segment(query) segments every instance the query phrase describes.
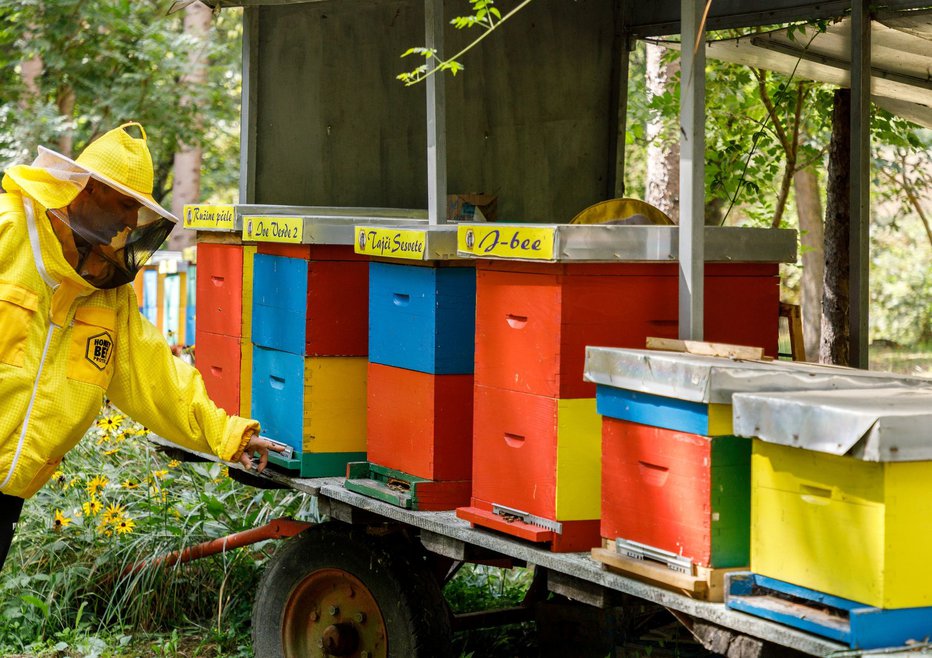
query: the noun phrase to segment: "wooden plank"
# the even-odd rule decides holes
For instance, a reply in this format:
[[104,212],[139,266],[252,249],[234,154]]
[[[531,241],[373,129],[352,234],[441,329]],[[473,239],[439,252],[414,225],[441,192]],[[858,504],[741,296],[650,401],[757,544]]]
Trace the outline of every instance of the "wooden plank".
[[[740,569],[693,567],[694,573],[688,574],[671,570],[664,565],[650,560],[640,560],[620,555],[612,548],[594,548],[591,552],[593,559],[601,563],[604,568],[641,580],[657,584],[676,590],[690,597],[719,603],[725,599],[725,574],[740,571]],[[603,539],[603,545],[611,546],[610,540]]]
[[547,570],[547,586],[549,591],[566,597],[572,600],[603,609],[616,605],[620,596],[604,586],[553,570]]
[[762,360],[764,356],[764,348],[723,343],[701,341],[681,340],[653,337],[646,337],[646,349],[680,352],[708,356],[715,356],[751,360]]
[[686,345],[684,340],[648,336],[646,339],[646,349],[653,350],[679,352],[686,352]]

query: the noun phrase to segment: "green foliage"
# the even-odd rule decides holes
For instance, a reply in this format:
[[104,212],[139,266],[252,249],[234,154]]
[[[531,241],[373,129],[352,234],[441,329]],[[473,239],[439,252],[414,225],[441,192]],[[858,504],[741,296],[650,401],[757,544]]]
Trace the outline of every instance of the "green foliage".
[[870,332],[872,340],[880,339],[902,345],[913,346],[932,342],[932,270],[924,265],[932,258],[932,247],[916,220],[898,225],[874,226],[872,240],[870,301],[871,305]]
[[[123,638],[146,633],[166,633],[178,628],[201,627],[200,636],[210,635],[212,646],[248,646],[247,627],[257,578],[276,543],[266,542],[187,564],[162,567],[151,564],[154,558],[206,541],[260,525],[280,516],[312,517],[311,498],[295,492],[251,490],[229,479],[220,463],[185,464],[167,458],[145,439],[148,431],[107,407],[98,422],[70,454],[50,483],[26,504],[12,550],[0,579],[0,654],[31,652],[63,643],[71,650],[89,642],[110,651]],[[155,640],[163,646],[159,655],[177,655],[172,647],[179,641],[177,635]],[[134,571],[132,565],[149,565]]]
[[519,605],[533,580],[533,571],[521,568],[505,569],[480,565],[466,564],[444,588],[444,596],[454,613],[460,613]]
[[[179,144],[202,145],[208,164],[202,180],[202,197],[209,198],[221,189],[226,197],[237,182],[237,141],[240,82],[239,11],[226,11],[216,17],[207,51],[208,84],[193,89],[182,82],[190,70],[188,55],[192,48],[204,48],[182,32],[183,13],[166,16],[162,0],[69,0],[43,1],[0,0],[0,167],[33,159],[38,144],[55,147],[66,134],[73,137],[75,155],[96,136],[128,120],[140,121],[146,128],[155,166],[155,197],[166,205],[171,191],[173,158]],[[36,96],[27,92],[19,72],[23,59],[40,56],[43,66]],[[73,93],[74,109],[62,112],[63,98]]]
[[[533,570],[521,568],[505,569],[480,565],[466,564],[444,588],[444,596],[455,614],[517,606],[521,603],[533,579]],[[454,638],[454,650],[463,656],[481,656],[489,658],[513,658],[539,655],[535,627],[530,623],[458,632]]]
[[484,31],[478,37],[453,56],[445,59],[440,57],[435,49],[423,47],[413,47],[406,50],[401,56],[403,58],[413,54],[423,56],[428,60],[434,60],[436,64],[432,67],[425,63],[407,72],[399,73],[396,78],[408,86],[422,82],[435,73],[447,71],[454,76],[465,68],[459,59],[495,30],[503,23],[529,4],[533,0],[523,0],[503,17],[500,10],[493,5],[495,0],[469,0],[473,14],[455,17],[449,22],[457,29],[480,27]]

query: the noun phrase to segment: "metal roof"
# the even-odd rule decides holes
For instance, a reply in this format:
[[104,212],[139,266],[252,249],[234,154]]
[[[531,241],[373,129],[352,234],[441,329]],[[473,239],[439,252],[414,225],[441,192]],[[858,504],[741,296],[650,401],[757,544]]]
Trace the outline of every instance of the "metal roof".
[[[932,8],[923,10],[881,13],[872,22],[871,47],[871,100],[878,106],[923,126],[932,128]],[[782,73],[798,79],[814,80],[842,87],[850,87],[851,19],[846,17],[830,24],[824,33],[814,26],[803,26],[707,43],[706,57]]]
[[795,392],[738,393],[733,397],[735,435],[759,438],[768,442],[838,455],[846,455],[866,461],[892,462],[897,461],[925,461],[932,457],[932,389],[924,388],[907,389],[901,387],[854,390],[828,390]]

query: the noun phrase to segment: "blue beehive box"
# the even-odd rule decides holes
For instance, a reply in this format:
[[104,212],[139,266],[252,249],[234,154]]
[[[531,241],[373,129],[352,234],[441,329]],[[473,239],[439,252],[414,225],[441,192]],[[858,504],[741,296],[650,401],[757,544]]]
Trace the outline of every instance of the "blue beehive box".
[[252,416],[261,423],[263,436],[291,446],[296,453],[292,463],[284,463],[276,457],[275,462],[301,472],[305,476],[343,475],[347,462],[365,459],[366,433],[366,376],[367,360],[363,357],[309,357],[256,346],[253,352],[252,385]]
[[196,265],[190,264],[188,268],[186,299],[185,322],[185,341],[189,344],[193,344],[195,340],[196,322]]
[[308,261],[298,259],[257,253],[254,257],[252,342],[256,345],[295,354],[304,354],[305,339]]
[[336,356],[365,356],[367,348],[367,263],[359,261],[312,260],[257,253],[254,258],[253,279],[252,340],[255,345],[301,355]]
[[414,266],[372,262],[369,271],[369,362],[434,374],[472,374],[474,367],[475,308],[476,286],[474,268]]

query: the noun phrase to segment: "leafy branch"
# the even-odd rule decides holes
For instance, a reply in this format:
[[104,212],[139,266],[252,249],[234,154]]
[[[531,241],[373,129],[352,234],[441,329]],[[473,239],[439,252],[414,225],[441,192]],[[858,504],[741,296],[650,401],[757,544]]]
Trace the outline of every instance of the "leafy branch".
[[[464,69],[459,59],[533,0],[524,0],[504,16],[494,5],[494,0],[469,0],[473,10],[472,15],[455,17],[450,22],[457,30],[477,26],[483,29],[482,34],[450,58],[441,59],[436,49],[424,47],[411,47],[400,56],[404,58],[413,54],[425,58],[425,63],[408,72],[400,73],[395,77],[408,87],[421,82],[440,71],[450,71],[453,76]],[[434,66],[430,67],[431,61],[436,62]]]

